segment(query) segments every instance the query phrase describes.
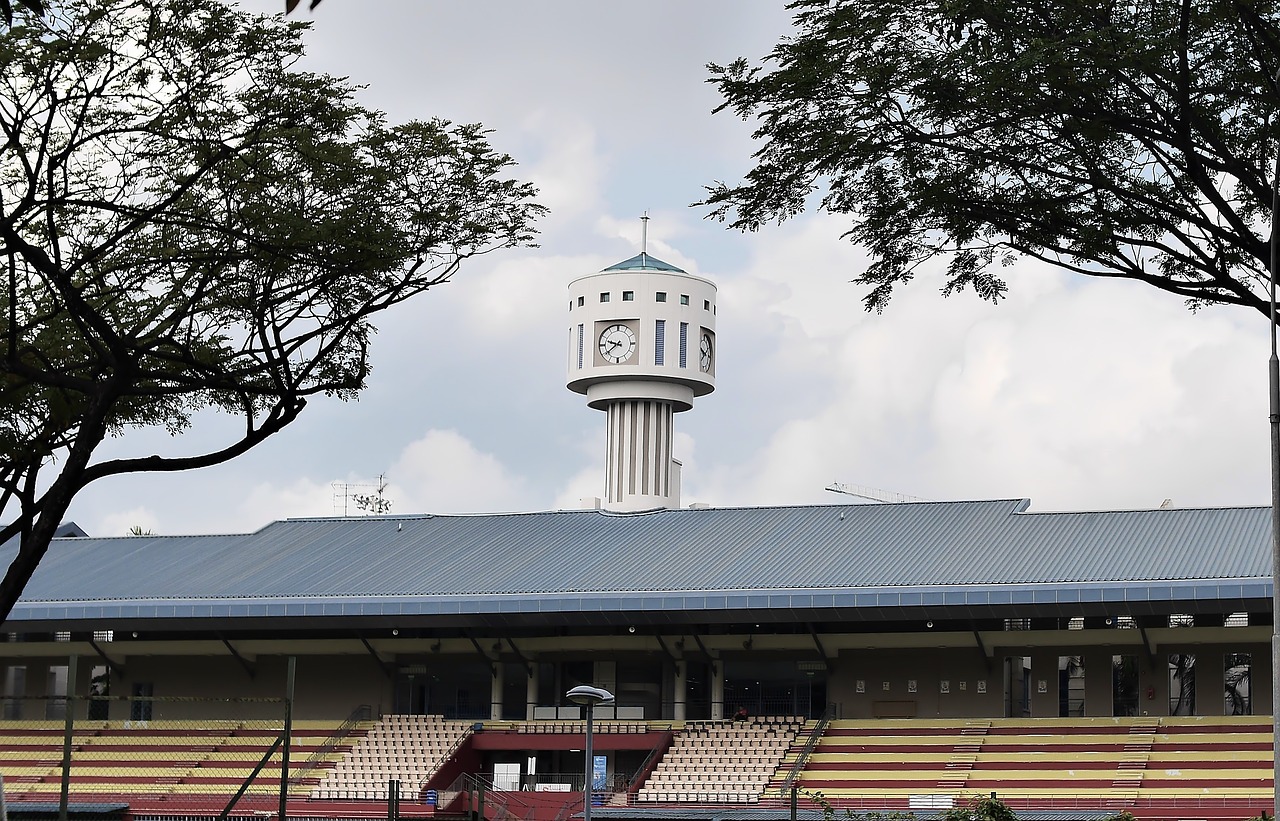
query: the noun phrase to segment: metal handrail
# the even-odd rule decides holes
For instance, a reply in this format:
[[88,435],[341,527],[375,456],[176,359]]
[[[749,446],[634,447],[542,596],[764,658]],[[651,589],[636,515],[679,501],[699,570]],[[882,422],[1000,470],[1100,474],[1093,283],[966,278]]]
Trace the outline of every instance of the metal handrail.
[[474,734],[476,725],[472,725],[465,733],[461,735],[447,751],[438,759],[436,764],[431,770],[418,784],[418,795],[421,796],[427,785],[442,767],[452,759],[462,745]]
[[646,758],[629,779],[626,788],[628,795],[638,786],[637,781],[642,774],[647,773],[670,747],[674,737],[668,724],[666,730],[660,731],[665,733],[651,750]]
[[371,705],[363,704],[355,708],[352,712],[323,744],[309,756],[307,760],[290,775],[289,782],[293,784],[299,783],[310,771],[314,769],[340,744],[347,738],[358,723],[371,720],[372,714]]
[[793,785],[803,770],[808,758],[812,753],[828,726],[834,718],[835,708],[834,704],[829,703],[821,718],[809,734],[804,745],[789,769],[787,775],[779,789],[781,796],[788,795]]

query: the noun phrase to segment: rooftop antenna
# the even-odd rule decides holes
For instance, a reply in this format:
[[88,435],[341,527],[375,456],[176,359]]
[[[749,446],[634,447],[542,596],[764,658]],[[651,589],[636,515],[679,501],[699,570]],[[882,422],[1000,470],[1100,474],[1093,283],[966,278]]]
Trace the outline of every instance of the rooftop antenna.
[[642,241],[641,254],[643,255],[647,254],[647,225],[649,218],[647,209],[641,217],[642,225]]
[[879,503],[902,503],[923,502],[927,500],[915,496],[858,485],[852,485],[838,482],[834,482],[824,488],[827,491],[856,497]]

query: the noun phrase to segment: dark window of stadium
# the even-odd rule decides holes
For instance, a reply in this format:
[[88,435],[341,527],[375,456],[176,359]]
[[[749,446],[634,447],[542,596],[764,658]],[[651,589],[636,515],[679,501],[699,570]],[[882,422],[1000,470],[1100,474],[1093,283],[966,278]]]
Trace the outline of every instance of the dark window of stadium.
[[3,718],[7,720],[16,720],[22,718],[22,700],[25,695],[26,683],[26,665],[10,665],[5,669],[4,690]]
[[1112,703],[1114,716],[1139,716],[1139,684],[1138,657],[1134,655],[1114,655],[1112,659]]
[[132,687],[132,699],[130,703],[130,720],[135,721],[150,721],[152,717],[152,698],[154,694],[154,685],[150,682],[135,682]]
[[1253,715],[1250,684],[1251,678],[1251,653],[1225,653],[1224,658],[1224,715]]
[[[1030,656],[1010,656],[1005,658],[1004,693],[1004,713],[1006,717],[1031,717],[1032,667],[1032,660]],[[978,686],[985,689],[986,685],[984,681]]]
[[1082,717],[1086,715],[1085,698],[1085,668],[1084,657],[1079,655],[1059,656],[1059,717]]
[[110,702],[106,700],[110,693],[110,672],[108,667],[104,665],[96,665],[91,670],[88,712],[88,720],[109,720],[109,708]]
[[65,665],[51,665],[47,672],[46,685],[45,720],[60,720],[66,717],[68,689],[68,675],[69,667]]
[[1169,685],[1168,683],[1169,716],[1189,716],[1196,715],[1196,689],[1195,685],[1196,673],[1195,666],[1196,658],[1194,654],[1181,653],[1168,656]]

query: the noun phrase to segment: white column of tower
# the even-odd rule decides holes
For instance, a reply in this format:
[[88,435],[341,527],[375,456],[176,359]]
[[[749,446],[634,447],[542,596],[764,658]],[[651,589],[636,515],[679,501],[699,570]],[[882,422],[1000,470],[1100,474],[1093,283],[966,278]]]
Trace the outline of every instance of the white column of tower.
[[692,409],[694,398],[714,391],[717,349],[715,339],[717,286],[643,252],[597,273],[577,278],[569,285],[568,388],[586,395],[589,407],[607,412],[604,507],[619,512],[679,506],[679,481],[673,473],[674,414]]
[[650,497],[660,507],[671,498],[671,474],[673,422],[673,409],[670,401],[637,399],[610,401],[607,406],[607,432],[605,498],[607,506],[617,506],[634,497]]

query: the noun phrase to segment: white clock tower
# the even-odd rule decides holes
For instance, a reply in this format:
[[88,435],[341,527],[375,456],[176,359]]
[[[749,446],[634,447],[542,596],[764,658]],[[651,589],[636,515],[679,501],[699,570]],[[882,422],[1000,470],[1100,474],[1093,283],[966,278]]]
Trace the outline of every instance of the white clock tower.
[[636,256],[569,283],[569,324],[568,389],[586,395],[589,407],[607,412],[607,439],[604,508],[619,511],[679,507],[679,465],[672,460],[673,414],[691,409],[695,397],[714,391],[717,350],[715,333],[716,285],[642,252]]

